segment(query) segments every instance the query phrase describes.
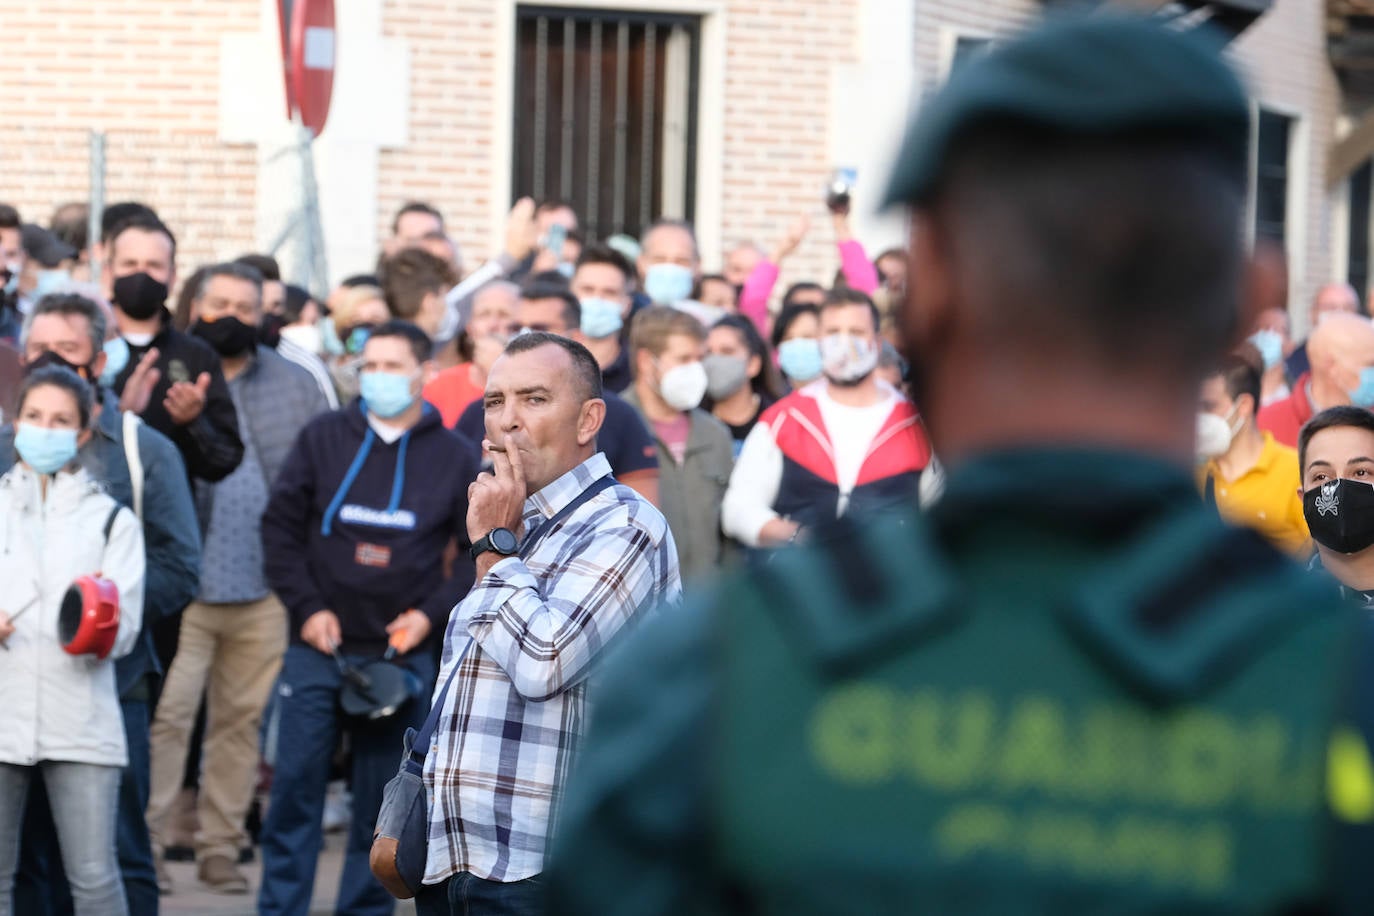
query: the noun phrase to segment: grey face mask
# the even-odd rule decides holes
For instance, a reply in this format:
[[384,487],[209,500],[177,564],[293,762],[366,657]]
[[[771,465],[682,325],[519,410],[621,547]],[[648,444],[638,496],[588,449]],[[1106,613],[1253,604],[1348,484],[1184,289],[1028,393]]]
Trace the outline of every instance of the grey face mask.
[[712,354],[705,357],[702,362],[708,379],[707,394],[714,401],[722,400],[734,394],[748,382],[748,372],[747,361],[738,357],[719,354]]

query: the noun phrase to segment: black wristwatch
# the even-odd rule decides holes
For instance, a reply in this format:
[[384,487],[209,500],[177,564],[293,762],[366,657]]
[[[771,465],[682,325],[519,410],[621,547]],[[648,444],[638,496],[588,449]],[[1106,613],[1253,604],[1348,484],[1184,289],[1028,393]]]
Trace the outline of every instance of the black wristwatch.
[[470,556],[474,561],[483,553],[490,551],[494,552],[504,557],[515,556],[518,551],[518,541],[514,533],[505,528],[498,527],[493,529],[487,534],[472,545],[469,551]]

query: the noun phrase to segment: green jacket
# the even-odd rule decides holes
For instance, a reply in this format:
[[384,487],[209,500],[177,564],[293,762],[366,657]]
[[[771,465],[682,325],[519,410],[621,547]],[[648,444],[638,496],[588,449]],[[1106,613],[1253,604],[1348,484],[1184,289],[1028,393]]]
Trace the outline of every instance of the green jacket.
[[621,395],[644,419],[657,444],[659,464],[659,507],[667,521],[677,547],[682,578],[685,584],[716,575],[726,558],[727,544],[721,528],[721,506],[734,462],[733,441],[728,427],[707,412],[696,408],[689,412],[691,424],[684,462],[678,464],[647,418],[632,386]]
[[929,515],[843,521],[810,549],[785,552],[723,584],[713,595],[636,633],[608,668],[579,769],[570,787],[549,878],[554,912],[616,914],[715,912],[908,914],[1273,913],[1306,901],[1328,906],[1311,912],[1372,912],[1374,783],[1369,750],[1374,694],[1368,621],[1252,533],[1225,527],[1199,503],[1187,472],[1130,454],[1030,451],[983,457],[950,473],[945,496]]

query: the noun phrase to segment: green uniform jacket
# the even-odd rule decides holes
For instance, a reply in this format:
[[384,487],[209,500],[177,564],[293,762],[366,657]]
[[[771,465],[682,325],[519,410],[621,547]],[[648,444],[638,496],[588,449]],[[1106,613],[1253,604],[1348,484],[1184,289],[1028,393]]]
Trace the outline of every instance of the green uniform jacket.
[[628,639],[609,667],[564,811],[550,871],[551,912],[570,913],[1163,914],[1318,912],[1372,913],[1374,778],[1369,749],[1374,692],[1368,619],[1250,532],[1225,527],[1199,503],[1187,471],[1130,454],[1023,451],[983,457],[951,472],[945,496],[929,514],[843,521],[810,549],[781,553]]
[[632,386],[620,396],[642,416],[657,445],[659,464],[659,504],[677,545],[680,570],[685,585],[716,574],[726,558],[727,543],[721,529],[721,505],[734,463],[733,441],[728,428],[705,410],[695,409],[688,412],[691,424],[684,461],[678,465],[645,414]]

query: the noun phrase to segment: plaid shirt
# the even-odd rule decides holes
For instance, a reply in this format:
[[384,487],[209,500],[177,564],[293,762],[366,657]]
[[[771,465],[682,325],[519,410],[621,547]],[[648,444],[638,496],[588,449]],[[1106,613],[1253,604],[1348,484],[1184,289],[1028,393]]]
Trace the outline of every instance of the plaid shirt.
[[[426,761],[425,780],[431,801],[426,884],[435,884],[463,870],[483,879],[512,882],[540,874],[558,798],[585,722],[586,677],[601,651],[631,618],[663,601],[678,602],[681,589],[675,545],[662,514],[630,489],[620,484],[599,492],[529,551],[498,562],[453,611],[449,621],[438,684],[441,688],[457,659],[462,665],[450,688]],[[594,481],[611,472],[606,458],[598,453],[527,499],[523,517],[525,533],[557,513]]]

